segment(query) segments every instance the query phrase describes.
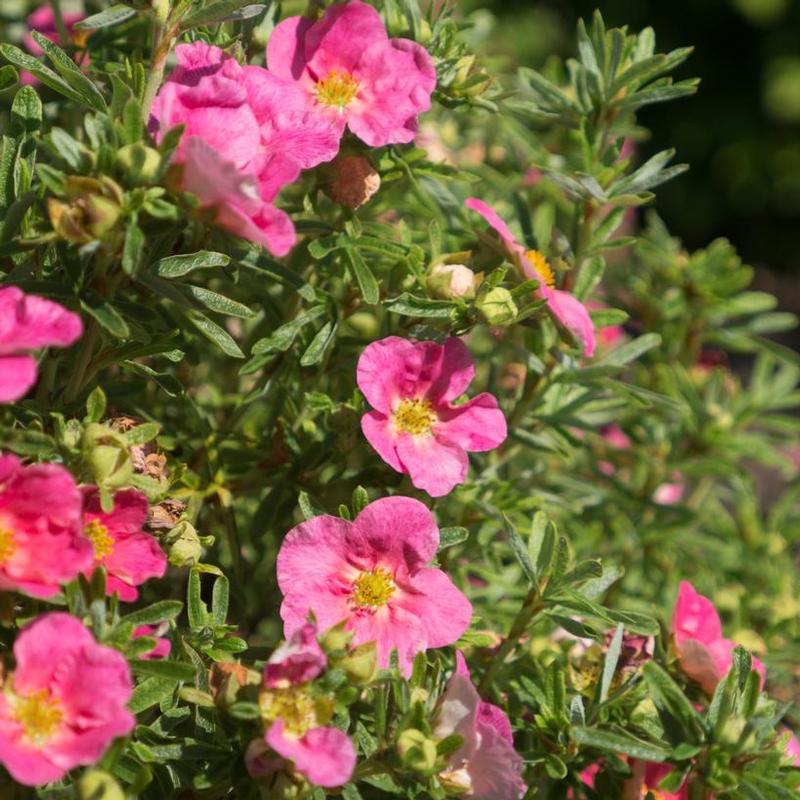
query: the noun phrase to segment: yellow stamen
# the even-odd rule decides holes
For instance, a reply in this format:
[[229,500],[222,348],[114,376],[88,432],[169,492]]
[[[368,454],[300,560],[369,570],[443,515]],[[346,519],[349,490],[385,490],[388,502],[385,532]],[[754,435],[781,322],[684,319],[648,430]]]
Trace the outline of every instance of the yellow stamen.
[[379,607],[387,604],[394,592],[396,587],[391,575],[387,569],[378,568],[368,572],[362,572],[354,582],[352,599],[355,605],[362,607]]
[[259,703],[262,719],[267,726],[281,718],[286,732],[297,737],[303,736],[309,728],[323,726],[330,721],[333,711],[331,701],[326,698],[312,696],[305,686],[294,686],[282,689],[262,690],[259,696]]
[[415,435],[428,435],[437,419],[430,402],[423,398],[407,399],[402,400],[392,415],[394,424],[398,431]]
[[108,528],[96,519],[91,519],[84,529],[84,533],[91,542],[94,548],[94,555],[96,560],[101,560],[112,553],[114,549],[114,539],[110,534]]
[[359,88],[359,84],[348,72],[332,70],[325,78],[317,82],[315,87],[317,100],[322,104],[344,109],[355,97]]
[[54,734],[62,721],[63,714],[59,701],[51,695],[48,689],[42,689],[25,696],[17,696],[12,703],[14,717],[23,726],[25,737],[36,745],[42,744]]
[[0,565],[5,564],[18,548],[15,541],[15,534],[14,530],[9,523],[0,519]]
[[529,250],[526,255],[536,271],[541,277],[549,288],[555,288],[555,276],[545,256],[539,250]]

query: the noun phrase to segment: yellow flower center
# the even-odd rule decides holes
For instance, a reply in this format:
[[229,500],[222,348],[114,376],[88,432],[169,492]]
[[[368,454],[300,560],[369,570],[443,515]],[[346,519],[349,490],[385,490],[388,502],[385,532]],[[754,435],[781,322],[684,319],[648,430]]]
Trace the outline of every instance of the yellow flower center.
[[17,548],[15,540],[15,533],[10,524],[0,519],[0,565],[4,564],[14,553]]
[[555,288],[555,276],[545,256],[539,250],[531,250],[526,253],[528,259],[549,288]]
[[342,110],[352,101],[359,89],[359,84],[348,72],[333,70],[323,79],[318,81],[315,86],[317,100],[322,104],[338,108]]
[[23,727],[26,738],[37,745],[42,744],[54,734],[62,721],[63,713],[59,701],[51,695],[48,689],[42,689],[25,696],[19,696],[13,702],[13,712],[16,719]]
[[114,548],[114,539],[110,534],[108,528],[96,519],[91,519],[84,529],[84,533],[91,542],[93,546],[95,559],[100,560],[111,554]]
[[387,569],[377,568],[368,572],[362,572],[354,582],[352,600],[358,607],[377,607],[386,605],[396,589],[392,576]]
[[305,686],[292,686],[287,688],[264,690],[259,694],[259,703],[262,719],[267,727],[279,719],[283,722],[285,732],[298,737],[303,736],[309,728],[322,726],[329,722],[333,714],[332,702],[326,698],[312,696]]
[[428,435],[437,419],[436,415],[429,401],[423,398],[407,399],[402,400],[393,414],[393,422],[398,431],[415,435]]

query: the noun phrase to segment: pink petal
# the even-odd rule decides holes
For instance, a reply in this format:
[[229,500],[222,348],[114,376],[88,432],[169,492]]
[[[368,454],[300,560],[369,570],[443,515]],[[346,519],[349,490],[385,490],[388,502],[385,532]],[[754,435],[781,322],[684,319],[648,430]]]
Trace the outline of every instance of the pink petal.
[[481,215],[485,220],[500,236],[507,248],[513,253],[524,254],[525,248],[518,242],[513,234],[506,224],[497,214],[492,208],[482,201],[476,198],[469,198],[464,202],[467,207]]
[[[142,531],[137,533],[123,535],[115,540],[113,551],[101,561],[111,576],[130,586],[138,586],[150,579],[163,577],[166,571],[167,559],[157,540],[150,534]],[[110,594],[112,588],[109,584],[108,589]]]
[[317,630],[315,625],[306,624],[295,632],[289,639],[273,652],[264,668],[264,685],[268,688],[276,688],[305,683],[319,676],[327,667],[327,659],[317,640]]
[[56,302],[34,295],[26,294],[16,287],[0,288],[0,353],[7,353],[16,350],[31,350],[49,346],[65,347],[71,345],[81,336],[83,328],[80,317]]
[[588,311],[581,302],[568,292],[553,289],[546,293],[542,288],[542,283],[540,280],[540,290],[547,300],[554,317],[565,327],[582,343],[584,355],[592,358],[596,345],[594,326]]
[[414,436],[402,434],[398,437],[397,454],[414,487],[425,491],[433,497],[440,497],[446,495],[457,485],[465,481],[468,468],[468,456],[462,447],[432,436]]
[[390,466],[399,472],[405,471],[396,453],[396,445],[397,437],[389,420],[386,416],[377,411],[369,411],[361,417],[361,427],[365,437],[381,458]]
[[8,356],[0,355],[0,403],[11,403],[23,398],[35,383],[37,378],[37,360],[30,356]]
[[[432,376],[432,384],[427,394],[431,401],[436,404],[452,401],[465,392],[474,377],[475,371],[474,362],[468,349],[461,339],[454,337],[449,337],[445,342],[442,349],[441,367],[437,374]],[[429,346],[434,343],[419,343]]]
[[355,748],[346,733],[336,728],[330,727],[311,728],[301,739],[285,734],[282,720],[278,720],[269,729],[265,735],[266,742],[279,754],[294,763],[296,769],[315,785],[332,788],[347,783],[352,776],[356,762]]
[[310,18],[298,16],[285,19],[274,28],[267,46],[267,64],[270,71],[281,77],[293,80],[299,80],[306,66],[305,51],[304,43],[306,35],[314,23]]
[[27,743],[20,725],[13,720],[5,698],[0,698],[0,761],[17,783],[28,786],[41,786],[61,778],[67,770],[55,764],[39,749]]
[[469,796],[475,800],[520,800],[526,793],[527,787],[521,777],[523,762],[512,745],[494,728],[482,725],[479,730],[481,739],[479,747],[473,755],[467,767],[468,772],[472,780],[472,790]]
[[687,581],[681,581],[672,619],[672,630],[676,643],[680,645],[685,641],[691,639],[707,645],[722,639],[722,630],[720,618],[712,602],[707,598],[697,593],[692,584]]
[[481,452],[494,449],[504,441],[507,435],[507,427],[504,414],[498,407],[496,398],[488,393],[483,393],[461,405],[439,412],[439,418],[434,428],[434,435],[438,438],[442,437],[469,452]]

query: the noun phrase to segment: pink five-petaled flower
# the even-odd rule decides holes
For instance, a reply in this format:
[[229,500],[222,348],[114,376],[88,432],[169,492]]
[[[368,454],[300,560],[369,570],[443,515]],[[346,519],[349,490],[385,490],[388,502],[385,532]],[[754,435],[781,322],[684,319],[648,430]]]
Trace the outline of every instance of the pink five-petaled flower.
[[408,474],[414,486],[434,496],[443,496],[465,480],[468,466],[468,453],[491,450],[503,442],[507,434],[506,420],[493,395],[485,392],[458,406],[451,402],[465,392],[474,376],[475,368],[467,347],[458,338],[449,338],[443,346],[430,341],[414,342],[398,337],[388,337],[368,345],[358,360],[357,383],[374,410],[363,415],[361,423],[365,437],[385,462],[397,471]]
[[[324,671],[327,660],[316,639],[316,625],[308,623],[302,625],[273,654],[264,669],[263,686],[259,698],[262,717],[267,727],[264,740],[277,754],[294,763],[294,768],[314,784],[325,787],[341,786],[351,779],[356,762],[356,752],[351,740],[344,731],[327,725],[333,713],[333,704],[327,697],[314,695],[310,689],[310,682]],[[263,752],[249,748],[248,768],[254,777],[265,776],[276,769],[274,760],[262,761]]]
[[0,460],[0,589],[20,591],[39,598],[47,598],[57,593],[61,584],[71,581],[92,564],[92,545],[82,534],[81,513],[81,494],[71,474],[56,464],[23,465],[15,455],[1,455]]
[[199,42],[175,48],[179,64],[157,94],[151,111],[150,128],[158,142],[173,126],[184,125],[184,131],[173,161],[182,165],[182,188],[198,196],[202,208],[214,209],[216,223],[236,234],[262,245],[278,256],[286,255],[296,239],[290,218],[271,203],[280,188],[297,177],[299,166],[273,163],[262,136],[259,120],[250,102],[244,68],[217,47]]
[[35,358],[25,352],[49,346],[68,347],[80,337],[83,329],[80,317],[57,303],[35,295],[28,295],[16,287],[0,288],[0,403],[14,402],[24,396],[37,380],[37,364]]
[[137,586],[152,578],[161,577],[165,574],[167,562],[166,556],[155,538],[141,529],[148,517],[148,503],[146,497],[134,488],[115,492],[113,509],[106,514],[101,508],[99,495],[95,487],[83,487],[84,502],[83,515],[84,532],[94,548],[94,563],[84,570],[88,577],[96,566],[103,566],[107,572],[106,589],[109,595],[116,592],[122,601],[135,601],[138,597]]
[[293,528],[283,541],[277,560],[278,582],[284,598],[280,611],[287,636],[301,628],[312,611],[323,630],[345,620],[347,629],[353,632],[353,645],[375,641],[379,667],[389,667],[391,650],[397,650],[400,668],[404,675],[410,676],[414,656],[421,651],[453,644],[469,626],[472,610],[469,601],[442,570],[427,566],[436,553],[439,542],[439,532],[433,515],[421,502],[407,497],[391,497],[373,501],[352,522],[328,515],[317,516]]
[[[681,581],[672,619],[672,632],[679,661],[683,671],[709,694],[713,693],[718,683],[729,671],[733,662],[733,654],[736,644],[723,636],[720,618],[712,602],[707,598],[697,593],[690,582]],[[762,688],[766,677],[765,667],[758,658],[752,657],[752,667],[760,674]]]
[[566,328],[582,343],[584,355],[589,358],[594,354],[596,343],[594,326],[586,306],[568,292],[555,288],[555,279],[549,265],[543,255],[537,251],[527,251],[516,239],[506,224],[488,205],[476,198],[468,198],[465,203],[467,207],[481,215],[486,221],[500,236],[509,253],[515,260],[525,278],[537,280],[539,284],[537,291],[546,302],[549,309],[556,320]]
[[411,142],[416,134],[419,114],[430,109],[432,92],[436,84],[434,61],[421,45],[406,39],[390,39],[377,10],[358,0],[331,5],[319,21],[299,16],[286,19],[276,26],[268,42],[267,63],[270,71],[301,93],[306,106],[337,126],[340,134],[346,125],[358,138],[372,147]]
[[118,651],[97,643],[88,629],[76,618],[66,613],[58,612],[43,615],[22,629],[13,647],[17,668],[8,678],[0,695],[0,761],[18,783],[31,786],[43,785],[60,778],[72,768],[97,762],[113,739],[130,733],[135,725],[135,717],[126,707],[132,695],[132,681],[126,660]]
[[469,671],[461,652],[456,651],[456,669],[449,681],[437,708],[434,733],[437,738],[444,738],[455,733],[463,738],[463,744],[449,756],[447,768],[439,777],[443,784],[454,791],[459,791],[473,800],[517,800],[525,794],[527,788],[521,777],[522,760],[514,748],[511,726],[507,716],[500,708],[481,700],[471,680]]

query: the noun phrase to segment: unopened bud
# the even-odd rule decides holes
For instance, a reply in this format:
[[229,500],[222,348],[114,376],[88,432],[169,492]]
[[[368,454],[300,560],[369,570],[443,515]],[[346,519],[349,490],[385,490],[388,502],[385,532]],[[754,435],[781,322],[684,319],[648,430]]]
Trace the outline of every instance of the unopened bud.
[[188,520],[183,520],[173,527],[165,539],[168,549],[168,559],[171,564],[178,567],[191,566],[199,562],[202,552],[202,544],[195,528]]
[[161,163],[161,157],[158,151],[140,142],[126,145],[119,149],[117,156],[120,164],[134,183],[147,183],[153,180]]
[[78,781],[78,797],[82,800],[125,800],[125,794],[117,782],[110,774],[98,769],[91,769],[84,773]]
[[108,490],[119,488],[128,484],[133,473],[133,468],[129,454],[127,441],[123,435],[102,424],[92,423],[85,427],[82,444],[84,459],[89,466],[95,485]]
[[379,175],[367,157],[360,155],[344,155],[336,158],[329,167],[329,179],[323,188],[325,192],[334,202],[351,209],[356,209],[365,204],[379,189],[381,182]]
[[319,640],[321,647],[326,654],[330,654],[348,649],[353,637],[353,633],[345,629],[347,622],[344,621],[331,628],[323,634]]
[[425,773],[433,770],[437,760],[437,752],[436,743],[421,731],[416,729],[407,729],[400,734],[397,746],[398,752],[404,764],[412,770]]
[[358,685],[366,685],[374,679],[378,670],[376,643],[372,641],[357,646],[345,657],[341,660],[340,665],[344,670],[351,683]]
[[64,188],[67,198],[67,202],[54,198],[48,198],[48,212],[52,226],[60,237],[72,243],[81,244],[97,239],[101,239],[113,229],[119,220],[124,197],[121,188],[112,180],[105,176],[98,179],[81,176],[71,176],[66,179]]
[[505,326],[514,322],[517,316],[518,311],[510,291],[502,287],[495,287],[479,298],[476,303],[476,307],[489,325],[494,326]]
[[436,295],[444,299],[451,299],[456,298],[471,299],[475,297],[476,277],[474,272],[463,264],[438,263],[431,268],[427,281],[429,289]]

